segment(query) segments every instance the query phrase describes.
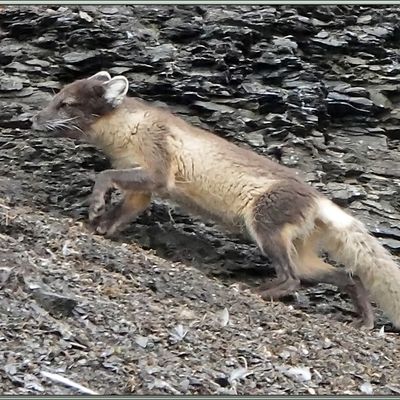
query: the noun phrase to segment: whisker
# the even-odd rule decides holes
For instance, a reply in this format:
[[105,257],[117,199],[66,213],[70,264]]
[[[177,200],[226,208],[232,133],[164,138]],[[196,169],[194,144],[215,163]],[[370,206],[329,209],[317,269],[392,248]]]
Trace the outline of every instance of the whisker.
[[71,125],[71,127],[77,130],[83,134],[84,136],[85,134],[85,133],[82,129],[75,125]]
[[52,125],[56,128],[67,128],[68,130],[69,126],[69,125],[64,123],[57,123]]
[[76,125],[71,123],[73,121],[77,119],[79,117],[73,117],[69,118],[61,119],[50,122],[46,124],[46,128],[52,131],[54,131],[58,129],[69,130],[75,130],[79,131],[82,135],[86,135],[86,134],[80,127]]
[[77,116],[75,117],[67,118],[54,121],[56,123],[63,123],[72,121],[78,118]]

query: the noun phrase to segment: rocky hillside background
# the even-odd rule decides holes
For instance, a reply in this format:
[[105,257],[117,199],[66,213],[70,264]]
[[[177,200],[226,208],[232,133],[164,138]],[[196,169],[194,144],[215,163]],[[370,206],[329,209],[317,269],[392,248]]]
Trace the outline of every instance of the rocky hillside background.
[[64,84],[102,70],[125,75],[131,83],[130,94],[165,105],[185,119],[285,164],[303,170],[306,180],[363,220],[374,234],[395,254],[400,251],[399,210],[400,157],[399,152],[400,36],[399,7],[327,6],[186,6],[22,7],[0,8],[0,299],[0,381],[5,394],[73,394],[76,390],[42,374],[50,371],[100,393],[238,394],[398,394],[399,336],[378,311],[377,329],[363,333],[349,325],[355,318],[347,297],[328,285],[305,288],[285,302],[265,303],[249,290],[238,290],[238,283],[256,285],[274,272],[255,247],[179,210],[157,203],[123,234],[111,241],[91,234],[86,226],[87,202],[95,173],[109,167],[107,160],[89,145],[42,137],[30,130],[30,118]]

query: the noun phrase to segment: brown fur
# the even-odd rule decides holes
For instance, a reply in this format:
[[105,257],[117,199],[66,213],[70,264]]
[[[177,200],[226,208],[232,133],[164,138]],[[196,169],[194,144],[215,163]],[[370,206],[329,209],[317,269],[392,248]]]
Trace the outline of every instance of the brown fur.
[[[338,249],[350,255],[356,251],[350,242],[345,243],[343,239],[354,219],[341,211],[310,186],[304,183],[294,171],[246,149],[237,146],[209,132],[193,126],[169,112],[138,99],[126,97],[127,81],[122,77],[111,78],[107,73],[102,72],[88,79],[74,82],[62,90],[47,107],[36,116],[33,124],[36,129],[57,131],[72,137],[79,136],[95,144],[109,156],[115,169],[100,173],[93,190],[89,219],[96,224],[98,233],[112,234],[131,220],[148,206],[152,194],[174,201],[190,211],[212,219],[230,229],[249,234],[257,244],[262,252],[270,258],[277,272],[277,277],[273,284],[262,288],[263,298],[278,298],[298,288],[300,279],[334,284],[349,293],[366,326],[373,327],[373,314],[363,283],[370,288],[380,286],[374,293],[396,325],[400,326],[400,281],[391,287],[396,294],[394,309],[383,296],[387,278],[381,286],[374,284],[382,279],[374,259],[369,264],[367,277],[357,260],[363,258],[358,256],[351,270],[357,277],[352,278],[344,270],[335,268],[321,260],[318,255],[321,239],[328,236],[332,238],[331,246],[338,246],[330,252],[336,259]],[[116,209],[105,213],[104,195],[112,186],[125,192],[125,199]],[[377,255],[381,247],[376,240],[372,246],[367,239]],[[339,221],[333,220],[331,212],[338,215]],[[398,276],[392,266],[386,270]]]

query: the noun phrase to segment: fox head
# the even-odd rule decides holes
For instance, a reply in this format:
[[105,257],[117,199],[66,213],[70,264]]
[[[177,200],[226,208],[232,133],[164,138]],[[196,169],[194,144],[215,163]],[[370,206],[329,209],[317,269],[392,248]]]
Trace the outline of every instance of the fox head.
[[35,115],[32,119],[32,128],[37,131],[45,132],[57,136],[62,136],[77,139],[83,139],[92,125],[100,118],[114,111],[120,106],[124,99],[129,88],[128,80],[123,76],[115,76],[113,79],[108,72],[102,71],[86,79],[77,80],[67,85],[58,93],[53,98],[47,106]]

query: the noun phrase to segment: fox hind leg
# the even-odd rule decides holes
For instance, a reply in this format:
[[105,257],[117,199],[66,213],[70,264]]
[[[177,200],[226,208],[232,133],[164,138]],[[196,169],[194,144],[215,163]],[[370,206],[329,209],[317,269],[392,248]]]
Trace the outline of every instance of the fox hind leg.
[[300,282],[305,281],[316,283],[325,283],[334,285],[344,292],[348,294],[357,312],[361,318],[360,325],[371,330],[374,326],[374,313],[368,295],[367,291],[358,277],[351,277],[344,269],[336,268],[322,260],[318,255],[314,247],[313,236],[300,244],[296,242],[296,251],[293,251],[291,239],[292,226],[288,225],[286,227],[272,234],[261,230],[255,231],[253,235],[263,254],[267,256],[271,261],[275,269],[277,277],[273,281],[261,286],[258,291],[263,299],[268,300],[281,298],[290,294],[300,287]]
[[301,280],[318,283],[325,283],[332,284],[348,294],[357,312],[361,318],[361,325],[368,329],[374,328],[374,313],[369,298],[368,293],[364,286],[358,277],[351,277],[344,269],[336,268],[322,260],[318,255],[316,249],[316,245],[319,234],[316,232],[302,243],[296,245],[297,262],[296,263],[299,275]]
[[262,297],[266,299],[270,298],[277,299],[293,292],[300,286],[300,280],[294,260],[293,247],[293,241],[296,236],[297,227],[304,221],[304,215],[312,206],[315,199],[315,194],[312,188],[294,179],[290,179],[286,181],[280,181],[273,184],[253,203],[251,211],[246,222],[248,232],[260,249],[262,253],[270,259],[276,272],[277,278],[269,284],[263,285],[261,292]]
[[290,253],[290,244],[287,239],[287,234],[284,229],[273,232],[269,232],[257,226],[252,229],[254,238],[260,249],[263,254],[270,259],[276,273],[276,278],[270,282],[266,283],[259,288],[258,291],[263,299],[268,300],[278,299],[293,293],[300,285],[300,280],[297,275],[295,266],[293,263]]

